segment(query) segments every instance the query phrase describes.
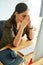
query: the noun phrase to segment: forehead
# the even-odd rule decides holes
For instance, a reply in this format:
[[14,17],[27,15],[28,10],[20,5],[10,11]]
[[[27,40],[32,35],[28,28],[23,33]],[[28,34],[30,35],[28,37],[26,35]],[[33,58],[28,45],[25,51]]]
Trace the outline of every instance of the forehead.
[[27,10],[21,13],[19,14],[22,15],[28,15],[29,11]]

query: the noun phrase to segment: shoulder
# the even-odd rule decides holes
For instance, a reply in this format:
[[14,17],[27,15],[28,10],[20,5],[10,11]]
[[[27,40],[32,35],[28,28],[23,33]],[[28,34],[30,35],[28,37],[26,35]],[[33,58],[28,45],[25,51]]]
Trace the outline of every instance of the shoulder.
[[8,21],[7,19],[4,23],[4,27],[11,28],[12,26],[10,19]]

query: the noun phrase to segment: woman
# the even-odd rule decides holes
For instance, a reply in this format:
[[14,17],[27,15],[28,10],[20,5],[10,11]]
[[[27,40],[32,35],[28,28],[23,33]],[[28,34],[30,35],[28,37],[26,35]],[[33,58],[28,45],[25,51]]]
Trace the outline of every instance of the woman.
[[6,20],[4,23],[3,29],[3,33],[0,43],[0,48],[1,48],[8,44],[11,44],[16,47],[20,44],[21,39],[24,34],[26,34],[28,39],[28,40],[32,40],[33,36],[32,30],[33,28],[31,24],[30,17],[28,14],[28,8],[26,4],[24,3],[18,3],[15,8],[15,10],[13,14],[10,19]]

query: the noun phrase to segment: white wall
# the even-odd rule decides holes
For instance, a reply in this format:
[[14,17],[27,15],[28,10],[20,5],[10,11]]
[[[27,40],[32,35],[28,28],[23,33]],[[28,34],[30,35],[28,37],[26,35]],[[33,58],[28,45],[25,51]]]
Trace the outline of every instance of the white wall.
[[30,1],[28,0],[0,0],[0,20],[5,20],[9,18],[13,12],[15,8],[15,5],[19,2],[25,2],[28,6],[30,3]]
[[0,20],[5,20],[9,18],[12,14],[15,8],[15,5],[19,2],[25,2],[28,6],[30,9],[30,14],[32,25],[37,26],[38,20],[38,19],[40,12],[41,0],[0,0]]
[[39,26],[38,25],[38,22],[40,13],[41,5],[41,0],[31,0],[31,5],[30,12],[30,16],[32,23],[34,26],[35,27]]

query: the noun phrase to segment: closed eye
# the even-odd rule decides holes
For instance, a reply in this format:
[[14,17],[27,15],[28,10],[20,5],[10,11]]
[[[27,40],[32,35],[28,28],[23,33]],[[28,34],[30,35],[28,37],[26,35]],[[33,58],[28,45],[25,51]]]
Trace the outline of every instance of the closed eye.
[[26,17],[26,15],[23,15],[23,17]]

